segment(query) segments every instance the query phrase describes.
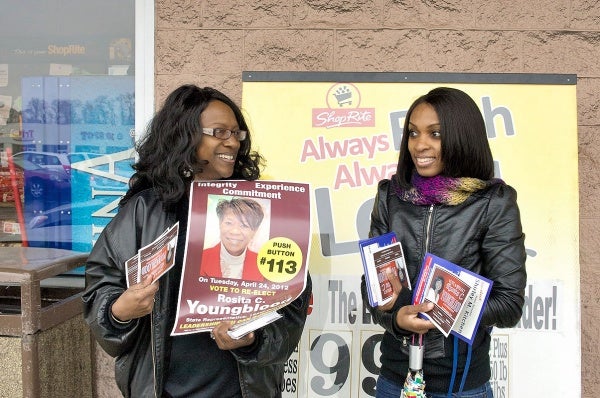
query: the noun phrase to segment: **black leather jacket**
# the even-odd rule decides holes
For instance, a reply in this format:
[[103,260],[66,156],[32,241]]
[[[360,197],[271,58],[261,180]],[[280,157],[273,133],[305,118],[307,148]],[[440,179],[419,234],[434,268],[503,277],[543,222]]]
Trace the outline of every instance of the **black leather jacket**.
[[[414,287],[425,253],[429,252],[491,279],[494,283],[474,341],[471,364],[464,390],[478,387],[490,379],[489,350],[490,339],[488,331],[490,327],[511,327],[517,324],[522,313],[526,280],[524,235],[522,231],[515,190],[508,185],[496,184],[473,194],[462,204],[454,206],[440,205],[421,206],[399,200],[392,188],[389,180],[383,180],[379,184],[371,219],[370,236],[378,236],[393,230],[402,244],[408,272]],[[403,384],[407,369],[407,337],[412,333],[398,328],[394,319],[400,307],[411,304],[412,292],[405,288],[401,292],[392,311],[384,312],[369,306],[363,277],[361,288],[364,303],[376,322],[385,329],[382,345],[382,375]],[[453,344],[434,328],[425,334],[425,351],[424,372],[429,392],[447,392],[452,369]],[[461,341],[459,347],[459,371],[456,378],[460,381],[467,344]],[[456,382],[454,392],[459,387]]]
[[[154,309],[150,315],[135,319],[124,325],[118,324],[110,317],[109,310],[112,304],[126,289],[124,262],[135,254],[139,248],[153,241],[167,228],[176,223],[176,214],[165,212],[157,195],[151,190],[146,190],[129,200],[105,228],[90,253],[86,268],[86,288],[83,295],[84,316],[98,342],[109,355],[116,357],[115,374],[117,385],[125,397],[161,397],[164,383],[164,376],[168,368],[166,361],[168,341],[172,326],[167,320],[173,319],[174,315],[169,305],[173,295],[177,298],[178,292],[171,288],[173,273],[169,272],[159,280],[160,285],[155,297]],[[306,288],[296,300],[279,311],[284,317],[256,331],[256,344],[250,349],[231,350],[237,361],[242,395],[247,398],[281,397],[279,386],[283,380],[284,364],[296,347],[300,339],[306,318],[312,287],[309,275]]]

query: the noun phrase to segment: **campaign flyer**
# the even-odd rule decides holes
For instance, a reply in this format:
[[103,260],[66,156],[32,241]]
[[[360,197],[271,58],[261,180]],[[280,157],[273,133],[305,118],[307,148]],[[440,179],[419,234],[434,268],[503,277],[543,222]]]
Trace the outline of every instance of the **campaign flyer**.
[[220,180],[216,181],[194,181],[191,186],[187,237],[175,324],[171,335],[178,335],[209,331],[222,321],[229,321],[234,324],[233,328],[246,326],[253,320],[258,320],[256,325],[263,325],[275,311],[289,304],[299,296],[306,286],[311,231],[310,184],[275,181]]
[[151,243],[139,249],[137,254],[125,261],[127,287],[139,283],[147,278],[151,278],[153,283],[156,281],[174,266],[177,245],[179,226],[179,221],[165,231]]
[[431,277],[428,284],[427,293],[424,300],[432,302],[434,305],[433,309],[424,314],[443,332],[443,334],[447,337],[454,325],[469,293],[472,287],[461,280],[455,275],[436,265],[433,270]]
[[369,303],[374,307],[386,304],[392,298],[393,292],[392,286],[388,279],[387,272],[393,272],[397,274],[402,287],[411,290],[411,286],[406,267],[402,246],[397,240],[394,232],[390,232],[379,236],[359,241],[359,246],[367,288]]
[[436,327],[446,336],[451,333],[468,343],[472,344],[475,335],[484,309],[492,287],[493,281],[442,258],[426,253],[413,295],[413,303],[418,304],[424,301],[434,302],[434,307],[430,312],[421,314],[433,322]]

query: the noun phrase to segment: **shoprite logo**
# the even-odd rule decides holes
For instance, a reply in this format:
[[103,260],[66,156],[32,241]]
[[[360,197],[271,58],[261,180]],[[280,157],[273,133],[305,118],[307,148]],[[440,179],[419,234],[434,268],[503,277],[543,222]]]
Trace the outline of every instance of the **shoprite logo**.
[[86,55],[86,47],[82,45],[76,44],[72,44],[60,46],[58,45],[50,44],[47,48],[47,55],[60,55],[64,56],[75,55]]
[[361,95],[357,87],[350,83],[336,83],[330,87],[326,95],[326,100],[327,108],[313,108],[312,113],[312,126],[324,128],[345,127],[373,127],[375,124],[375,108],[360,108]]

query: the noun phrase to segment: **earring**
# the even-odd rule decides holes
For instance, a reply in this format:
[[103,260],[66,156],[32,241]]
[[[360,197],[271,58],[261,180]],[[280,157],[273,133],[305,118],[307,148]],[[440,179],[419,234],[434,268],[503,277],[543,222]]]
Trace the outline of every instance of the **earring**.
[[192,171],[189,167],[185,167],[182,172],[182,175],[186,178],[190,178],[192,175]]

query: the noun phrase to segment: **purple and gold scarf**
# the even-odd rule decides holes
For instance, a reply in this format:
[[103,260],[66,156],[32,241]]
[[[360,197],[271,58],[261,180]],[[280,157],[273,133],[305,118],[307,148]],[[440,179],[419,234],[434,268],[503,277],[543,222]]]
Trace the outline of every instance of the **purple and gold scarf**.
[[501,179],[495,178],[487,181],[469,177],[452,178],[439,175],[432,177],[423,177],[415,173],[412,177],[411,181],[412,187],[407,190],[400,187],[397,183],[395,178],[392,178],[392,186],[398,197],[402,200],[418,205],[444,204],[447,205],[457,205],[462,203],[474,193],[495,184],[505,184]]

